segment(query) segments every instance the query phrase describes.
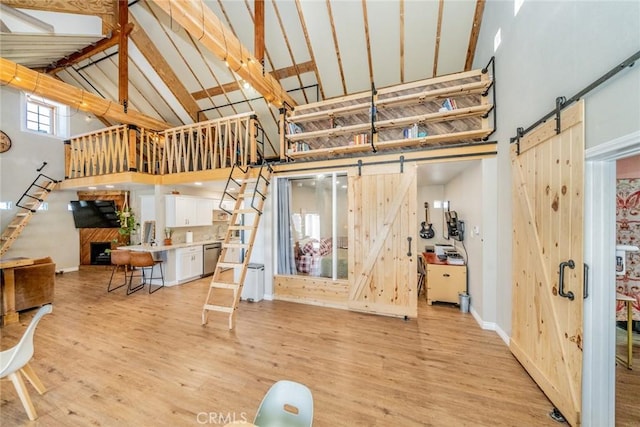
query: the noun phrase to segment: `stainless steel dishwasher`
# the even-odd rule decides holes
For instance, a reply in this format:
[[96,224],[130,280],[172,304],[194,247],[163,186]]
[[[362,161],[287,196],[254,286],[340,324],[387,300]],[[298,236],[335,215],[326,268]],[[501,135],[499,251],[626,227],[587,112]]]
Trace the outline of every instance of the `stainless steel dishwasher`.
[[203,277],[213,274],[220,255],[221,249],[221,243],[212,243],[203,245]]

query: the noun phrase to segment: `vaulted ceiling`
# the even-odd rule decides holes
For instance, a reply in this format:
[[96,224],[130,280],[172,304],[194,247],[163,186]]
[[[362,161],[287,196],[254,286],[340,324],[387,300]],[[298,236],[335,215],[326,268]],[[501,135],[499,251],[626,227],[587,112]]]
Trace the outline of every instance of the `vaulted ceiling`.
[[[278,108],[285,103],[292,106],[369,90],[374,85],[378,88],[470,69],[472,63],[485,0],[135,0],[118,8],[118,0],[73,1],[69,0],[1,0],[0,54],[6,69],[13,62],[59,79],[58,93],[72,93],[64,83],[73,86],[83,100],[68,101],[81,108],[92,96],[120,104],[126,99],[127,108],[118,115],[104,114],[102,118],[106,125],[122,121],[122,113],[149,117],[147,123],[164,123],[175,126],[251,111],[256,112],[271,146],[270,155],[276,152]],[[27,90],[11,78],[11,72],[3,72],[3,82]],[[99,116],[97,107],[93,109],[86,109]],[[128,85],[119,84],[119,80],[128,80]],[[79,15],[86,20],[77,21]]]

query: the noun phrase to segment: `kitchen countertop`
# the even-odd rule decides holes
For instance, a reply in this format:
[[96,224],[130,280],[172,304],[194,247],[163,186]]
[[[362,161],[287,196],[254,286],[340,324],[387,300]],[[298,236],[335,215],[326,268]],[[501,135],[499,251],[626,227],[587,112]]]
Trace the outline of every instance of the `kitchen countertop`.
[[136,251],[158,252],[174,250],[184,248],[197,246],[201,246],[206,244],[217,243],[222,243],[224,240],[215,239],[213,240],[208,240],[200,241],[189,243],[177,243],[170,245],[166,246],[162,245],[139,245],[123,246],[117,248],[122,249]]

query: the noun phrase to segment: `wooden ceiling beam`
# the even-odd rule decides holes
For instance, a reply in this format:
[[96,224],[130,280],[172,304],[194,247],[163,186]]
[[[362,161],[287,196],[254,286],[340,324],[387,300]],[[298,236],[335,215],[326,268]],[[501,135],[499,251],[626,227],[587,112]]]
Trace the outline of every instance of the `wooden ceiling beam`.
[[[128,107],[128,86],[129,82],[128,75],[128,34],[121,30],[119,39],[118,60],[118,85],[119,103],[124,106],[124,111],[126,114]],[[119,28],[122,29],[127,26],[129,17],[128,6],[128,0],[118,0],[118,16]]]
[[255,56],[257,60],[260,64],[264,65],[265,45],[265,9],[264,0],[254,0],[255,7],[254,8],[255,13],[254,26],[254,44]]
[[434,57],[433,70],[432,77],[436,77],[437,73],[439,54],[440,42],[442,31],[442,20],[443,16],[444,0],[439,0],[438,13],[437,27],[436,38],[434,53]]
[[172,20],[182,26],[194,39],[198,40],[210,51],[219,58],[226,61],[233,72],[246,81],[268,101],[279,107],[285,102],[292,106],[297,104],[274,77],[268,73],[263,73],[263,68],[254,56],[241,43],[202,0],[198,1],[176,0],[172,1],[160,0],[152,0],[156,6],[163,10]]
[[115,4],[118,0],[102,0],[80,1],[58,0],[49,0],[45,1],[39,0],[2,0],[2,4],[10,6],[14,8],[37,10],[66,13],[99,16],[109,28],[114,28],[116,23]]
[[143,114],[134,110],[129,110],[125,113],[122,106],[115,102],[104,99],[84,90],[58,80],[46,74],[37,72],[4,58],[0,58],[0,80],[1,84],[10,86],[63,104],[80,111],[89,112],[97,116],[113,120],[119,123],[129,124],[153,130],[162,130],[170,128],[170,124]]
[[[208,98],[235,91],[240,89],[240,85],[235,81],[223,85],[214,87],[191,93],[191,96],[197,100]],[[315,71],[315,65],[313,61],[309,61],[301,64],[291,66],[276,70],[271,73],[275,78],[279,80],[299,74]]]
[[476,5],[472,26],[468,48],[466,58],[464,71],[470,71],[472,67],[480,31],[484,8],[485,6],[485,0],[477,0]]
[[129,14],[130,24],[133,24],[134,28],[130,35],[130,38],[142,54],[188,114],[194,122],[198,122],[198,114],[200,107],[170,66],[146,32],[143,30],[141,25],[137,22],[132,14]]
[[[76,52],[71,55],[52,64],[43,71],[49,74],[55,74],[70,66],[89,58],[94,55],[110,48],[118,44],[120,37],[120,30],[116,30],[108,37],[103,39]],[[125,34],[131,32],[133,28],[133,24],[128,24],[125,29]]]

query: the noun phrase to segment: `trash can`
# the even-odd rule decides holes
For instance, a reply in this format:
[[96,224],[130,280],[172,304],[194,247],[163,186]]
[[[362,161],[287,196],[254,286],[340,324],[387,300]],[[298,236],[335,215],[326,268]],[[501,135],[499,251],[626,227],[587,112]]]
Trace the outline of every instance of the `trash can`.
[[467,313],[469,312],[469,308],[470,298],[469,294],[465,292],[461,293],[459,293],[459,301],[460,311],[463,313]]
[[251,302],[257,302],[262,300],[264,296],[264,264],[250,263],[247,268],[244,284],[241,295],[241,299]]

